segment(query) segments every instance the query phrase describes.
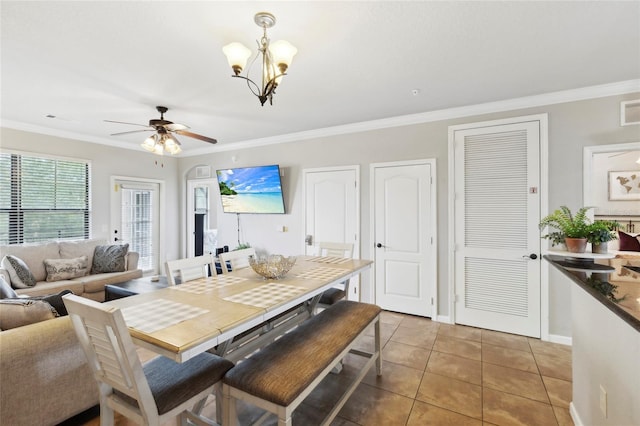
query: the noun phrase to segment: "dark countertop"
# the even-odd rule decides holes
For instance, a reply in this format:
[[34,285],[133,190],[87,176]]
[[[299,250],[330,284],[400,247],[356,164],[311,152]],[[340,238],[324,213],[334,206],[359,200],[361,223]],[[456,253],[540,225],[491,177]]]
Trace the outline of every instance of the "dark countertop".
[[637,258],[589,259],[568,257],[548,254],[543,257],[606,307],[635,329],[640,333],[640,252]]

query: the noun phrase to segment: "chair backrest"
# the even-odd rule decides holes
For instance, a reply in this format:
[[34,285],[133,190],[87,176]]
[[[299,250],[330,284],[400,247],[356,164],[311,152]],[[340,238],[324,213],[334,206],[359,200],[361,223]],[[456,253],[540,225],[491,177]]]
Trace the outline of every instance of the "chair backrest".
[[353,243],[321,242],[318,242],[317,245],[318,249],[317,252],[319,256],[330,256],[350,258],[353,257]]
[[248,260],[250,256],[255,256],[255,248],[248,248],[239,250],[231,251],[219,254],[219,258],[223,273],[227,273],[230,272],[229,265],[231,268],[231,270],[235,270],[245,268],[250,266]]
[[[81,345],[86,355],[99,387],[102,398],[106,398],[111,406],[125,407],[134,416],[148,422],[150,417],[158,417],[158,411],[134,345],[120,309],[71,294],[62,297]],[[123,398],[118,398],[113,396],[112,388],[133,399],[133,404],[129,403]]]
[[167,278],[169,285],[176,285],[176,272],[182,283],[193,280],[209,276],[209,269],[212,275],[216,275],[217,273],[215,266],[214,259],[211,254],[207,254],[195,257],[168,261],[165,263],[165,267]]

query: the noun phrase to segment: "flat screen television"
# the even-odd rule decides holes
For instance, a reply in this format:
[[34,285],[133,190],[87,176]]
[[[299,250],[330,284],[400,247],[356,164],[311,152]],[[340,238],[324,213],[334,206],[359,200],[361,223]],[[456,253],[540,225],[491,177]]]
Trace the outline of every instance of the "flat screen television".
[[217,178],[220,190],[223,212],[228,213],[251,213],[284,214],[285,210],[280,175],[280,170],[278,165],[260,166],[217,170]]

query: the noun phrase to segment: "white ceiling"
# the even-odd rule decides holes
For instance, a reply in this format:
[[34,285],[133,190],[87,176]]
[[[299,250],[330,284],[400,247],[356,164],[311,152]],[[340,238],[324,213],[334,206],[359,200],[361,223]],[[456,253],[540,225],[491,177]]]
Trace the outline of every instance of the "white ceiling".
[[[164,118],[190,126],[191,131],[219,139],[218,146],[180,136],[186,155],[230,148],[232,144],[356,123],[617,82],[640,79],[640,1],[563,2],[553,1],[490,2],[416,1],[409,2],[277,1],[245,2],[126,1],[42,2],[1,0],[1,122],[3,126],[138,149],[145,134],[111,137],[111,133],[137,129],[133,126],[105,123],[104,119],[144,124],[151,118],[159,118],[155,105],[164,105],[171,108]],[[255,51],[255,41],[262,33],[252,20],[255,13],[264,10],[273,13],[279,22],[268,32],[271,40],[286,39],[298,48],[298,54],[274,97],[274,105],[262,107],[241,80],[229,78],[232,73],[221,50],[229,42],[238,40]]]

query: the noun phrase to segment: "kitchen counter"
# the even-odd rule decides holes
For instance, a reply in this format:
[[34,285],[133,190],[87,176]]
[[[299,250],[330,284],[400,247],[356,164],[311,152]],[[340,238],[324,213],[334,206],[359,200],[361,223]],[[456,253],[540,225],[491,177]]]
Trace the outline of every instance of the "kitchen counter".
[[563,285],[562,280],[567,280],[571,288],[571,299],[566,308],[571,308],[572,348],[572,401],[570,405],[570,413],[575,424],[589,426],[593,425],[604,426],[640,425],[640,317],[640,259],[580,259],[548,254],[543,257],[564,275],[551,274],[550,285]]
[[575,258],[548,254],[543,257],[579,286],[640,333],[640,253],[637,259],[623,259],[619,258],[605,259],[593,259]]

